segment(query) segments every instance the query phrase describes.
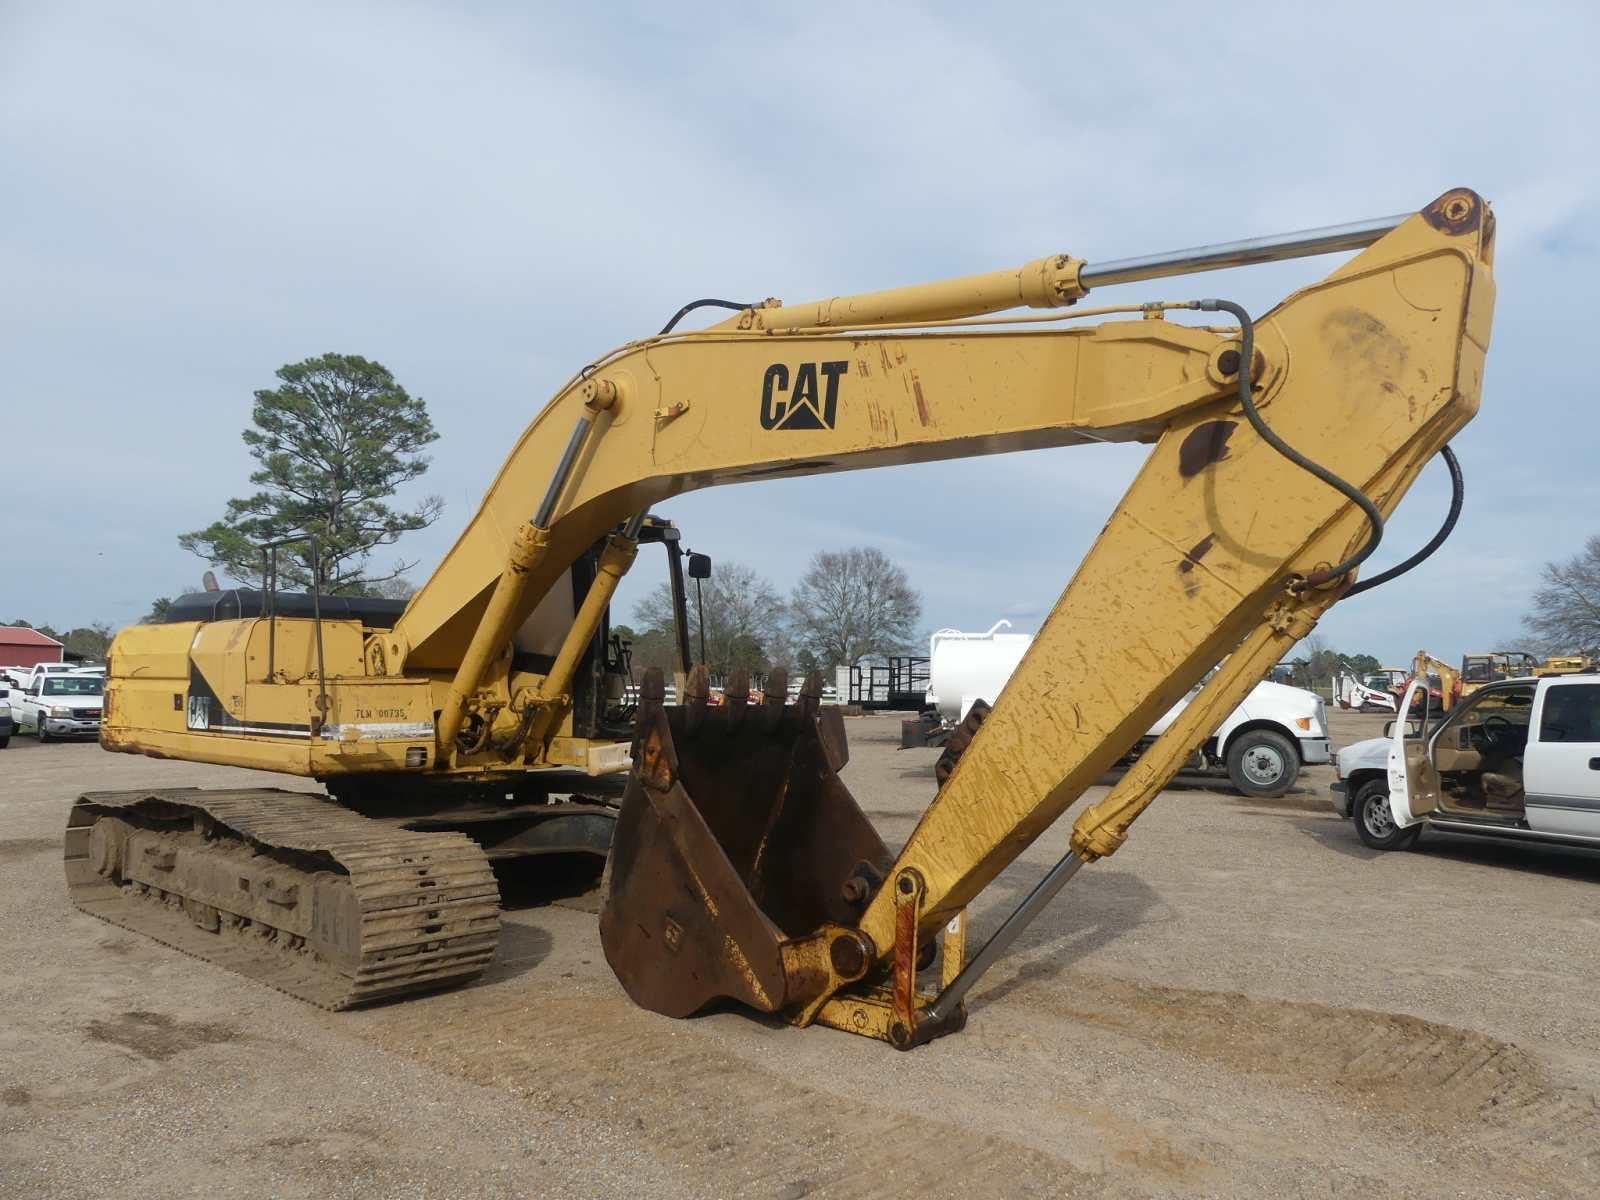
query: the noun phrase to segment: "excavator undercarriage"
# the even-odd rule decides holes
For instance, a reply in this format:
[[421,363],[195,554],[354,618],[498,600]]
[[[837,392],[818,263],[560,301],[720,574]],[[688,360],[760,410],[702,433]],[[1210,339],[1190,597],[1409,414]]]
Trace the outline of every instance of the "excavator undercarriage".
[[232,791],[175,789],[155,791],[86,793],[71,810],[66,840],[67,879],[73,904],[95,916],[243,974],[322,1007],[336,1010],[420,990],[452,986],[479,974],[495,953],[500,928],[499,889],[486,857],[475,843],[459,833],[414,833],[361,817],[315,794],[265,789]]
[[[1356,582],[1391,513],[1425,466],[1477,412],[1493,308],[1493,215],[1475,192],[1455,188],[1415,214],[1099,265],[1062,254],[993,274],[798,305],[754,304],[708,330],[666,331],[601,357],[568,383],[515,445],[478,514],[428,583],[393,620],[365,611],[279,615],[268,587],[249,613],[124,630],[113,646],[101,741],[108,749],[276,770],[323,781],[331,797],[277,791],[88,793],[74,810],[66,844],[69,885],[78,906],[331,1008],[463,981],[492,958],[499,915],[491,861],[532,860],[557,848],[610,856],[599,934],[609,963],[639,1005],[680,1017],[722,1000],[911,1047],[963,1025],[966,994],[1034,916],[1085,865],[1115,852],[1140,814],[1222,720],[1334,603],[1420,561],[1447,533],[1399,568]],[[1102,441],[1148,442],[1152,452],[990,710],[941,766],[939,795],[897,854],[885,845],[838,776],[847,759],[843,723],[810,678],[792,701],[780,671],[756,694],[736,675],[714,705],[705,668],[691,666],[676,533],[649,508],[686,490],[744,481]],[[609,647],[608,608],[642,541],[666,541],[673,570],[677,705],[659,672],[646,674],[632,706]],[[1074,307],[1092,287],[1351,249],[1361,253],[1259,317],[1222,298]],[[973,956],[966,953],[966,907],[1187,692],[1197,694],[1105,798],[1079,813],[1058,863]],[[1181,312],[1221,313],[1220,326],[1177,323]]]

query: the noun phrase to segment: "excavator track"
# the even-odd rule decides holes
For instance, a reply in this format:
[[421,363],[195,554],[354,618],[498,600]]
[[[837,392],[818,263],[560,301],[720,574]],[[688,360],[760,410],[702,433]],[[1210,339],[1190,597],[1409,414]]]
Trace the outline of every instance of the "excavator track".
[[495,954],[500,928],[499,890],[488,861],[477,844],[461,833],[408,832],[361,816],[322,796],[274,789],[210,790],[180,789],[84,793],[72,808],[65,837],[65,865],[70,897],[78,909],[327,1009],[338,1010],[414,992],[453,987],[480,973]]

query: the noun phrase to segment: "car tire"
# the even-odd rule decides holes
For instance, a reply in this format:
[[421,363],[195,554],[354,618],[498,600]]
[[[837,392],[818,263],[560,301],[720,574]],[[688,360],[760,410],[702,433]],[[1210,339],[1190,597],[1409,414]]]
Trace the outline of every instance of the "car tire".
[[35,735],[37,740],[41,745],[50,740],[46,727],[46,722],[42,715],[36,716]]
[[1415,844],[1421,832],[1421,823],[1404,829],[1395,824],[1389,802],[1387,782],[1381,779],[1373,779],[1362,785],[1357,791],[1352,803],[1352,817],[1360,840],[1370,848],[1378,850],[1405,850]]
[[6,749],[9,745],[10,737],[9,735],[4,737],[0,737],[0,749]]
[[1237,735],[1229,744],[1226,755],[1227,772],[1234,787],[1244,795],[1255,797],[1274,797],[1283,795],[1297,780],[1300,770],[1299,752],[1289,738],[1270,730],[1254,729]]

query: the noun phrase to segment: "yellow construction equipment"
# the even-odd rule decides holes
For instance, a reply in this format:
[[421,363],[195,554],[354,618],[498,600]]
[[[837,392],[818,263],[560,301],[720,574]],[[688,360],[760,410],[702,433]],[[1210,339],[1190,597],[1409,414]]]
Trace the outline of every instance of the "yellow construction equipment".
[[1508,678],[1534,674],[1539,666],[1539,660],[1533,655],[1523,651],[1495,651],[1464,654],[1459,674],[1461,697],[1469,696],[1485,684]]
[[1595,661],[1591,656],[1584,654],[1560,655],[1549,656],[1535,664],[1530,673],[1536,677],[1561,674],[1586,673],[1595,670]]
[[[1112,853],[1177,768],[1334,602],[1367,586],[1354,576],[1408,487],[1477,410],[1493,306],[1493,216],[1475,193],[1458,188],[1415,214],[1099,265],[1062,254],[994,274],[811,303],[750,305],[704,331],[667,330],[602,356],[566,384],[515,445],[472,523],[401,616],[305,597],[291,616],[265,587],[248,612],[125,630],[113,646],[102,742],[110,749],[283,771],[324,780],[332,800],[266,791],[88,793],[74,812],[66,849],[73,896],[85,908],[334,1007],[465,979],[492,955],[497,919],[485,855],[568,844],[550,822],[617,819],[600,930],[605,953],[630,996],[655,1011],[685,1015],[721,998],[911,1047],[963,1024],[967,990],[1077,868]],[[811,678],[792,704],[780,675],[757,698],[736,678],[713,706],[704,669],[688,671],[670,707],[660,675],[646,677],[632,728],[618,735],[618,672],[604,648],[607,606],[660,501],[715,485],[1107,440],[1150,443],[1152,453],[902,852],[891,855],[837,775],[847,756],[842,724]],[[964,908],[1179,699],[1204,680],[1199,693],[1107,797],[1078,816],[1063,859],[975,956],[965,956]],[[1338,250],[1363,251],[1258,318],[1223,299],[1073,308],[1090,288]],[[1224,314],[1218,327],[1167,320],[1183,310]],[[939,957],[936,995],[921,986]]]
[[1527,651],[1496,651],[1464,654],[1462,662],[1460,695],[1465,696],[1471,694],[1487,683],[1518,677],[1535,677],[1591,671],[1595,661],[1587,655],[1556,655],[1541,659]]
[[[1438,711],[1449,712],[1462,696],[1462,675],[1450,664],[1431,656],[1425,650],[1418,652],[1413,661],[1410,679],[1422,680],[1427,687],[1429,698]],[[1439,685],[1435,688],[1431,682],[1436,677]]]

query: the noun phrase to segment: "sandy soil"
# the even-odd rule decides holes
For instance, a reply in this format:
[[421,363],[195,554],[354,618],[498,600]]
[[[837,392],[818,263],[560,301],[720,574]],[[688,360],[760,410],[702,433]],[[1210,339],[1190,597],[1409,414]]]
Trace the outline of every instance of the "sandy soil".
[[[1600,855],[1426,836],[1415,853],[1368,852],[1327,806],[1328,768],[1307,771],[1295,793],[1265,803],[1198,787],[1171,789],[1114,859],[1086,869],[973,995],[968,1030],[910,1054],[822,1029],[798,1031],[730,1011],[678,1023],[632,1008],[610,976],[584,903],[532,903],[510,913],[499,956],[481,984],[351,1014],[328,1014],[69,910],[57,844],[70,800],[82,788],[268,782],[252,773],[107,755],[91,745],[38,745],[18,737],[0,764],[0,1196],[772,1196],[1589,1196],[1600,1186],[1600,1038],[1591,965]],[[853,719],[847,783],[893,845],[932,797],[934,750],[898,751],[896,718]],[[992,887],[972,914],[981,938],[1062,850],[1064,827],[1046,836]],[[1378,719],[1340,716],[1339,742],[1376,733]]]

